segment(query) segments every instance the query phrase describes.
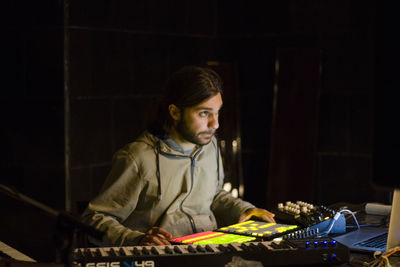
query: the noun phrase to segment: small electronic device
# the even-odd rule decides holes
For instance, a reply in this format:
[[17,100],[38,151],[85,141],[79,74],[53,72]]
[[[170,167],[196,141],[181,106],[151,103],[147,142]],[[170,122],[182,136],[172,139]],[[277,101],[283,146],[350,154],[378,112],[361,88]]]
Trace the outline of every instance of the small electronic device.
[[290,225],[284,224],[264,222],[260,221],[249,220],[244,222],[224,227],[217,229],[216,231],[235,234],[250,236],[257,237],[263,240],[271,240],[277,237],[279,237],[292,232],[299,229],[298,225]]
[[337,234],[346,232],[346,223],[345,218],[343,214],[337,214],[337,211],[334,210],[322,205],[316,205],[302,201],[290,202],[292,201],[287,201],[285,204],[281,203],[278,204],[276,209],[272,211],[275,213],[275,220],[283,223],[299,225],[300,228],[313,229],[317,229],[321,233],[326,232],[333,233]]
[[195,244],[199,245],[212,244],[219,244],[240,243],[256,241],[265,241],[272,240],[277,237],[281,237],[287,234],[298,230],[298,225],[291,225],[265,222],[259,221],[249,220],[244,222],[220,228],[214,231],[208,231],[185,236],[174,238],[169,241],[175,244]]

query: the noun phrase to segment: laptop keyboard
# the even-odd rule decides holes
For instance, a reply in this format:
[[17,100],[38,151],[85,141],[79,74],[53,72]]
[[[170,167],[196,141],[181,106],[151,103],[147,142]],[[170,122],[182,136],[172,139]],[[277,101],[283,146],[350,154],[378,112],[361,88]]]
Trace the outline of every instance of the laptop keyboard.
[[355,246],[369,247],[372,248],[384,249],[386,245],[387,241],[387,233],[380,235],[374,237],[355,244]]

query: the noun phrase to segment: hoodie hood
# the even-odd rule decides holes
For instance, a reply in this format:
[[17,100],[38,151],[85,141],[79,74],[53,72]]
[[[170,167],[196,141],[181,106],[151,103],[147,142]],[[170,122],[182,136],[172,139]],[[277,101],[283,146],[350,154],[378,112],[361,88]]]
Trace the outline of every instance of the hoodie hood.
[[[202,149],[202,146],[196,148],[190,155],[186,154],[182,147],[179,146],[166,132],[159,124],[154,124],[138,138],[136,141],[145,143],[152,147],[156,155],[156,173],[158,185],[158,200],[162,201],[161,174],[162,171],[160,165],[160,153],[164,156],[177,158],[176,157],[192,158],[191,159],[193,163],[196,157]],[[218,170],[219,174],[219,161],[217,158]]]

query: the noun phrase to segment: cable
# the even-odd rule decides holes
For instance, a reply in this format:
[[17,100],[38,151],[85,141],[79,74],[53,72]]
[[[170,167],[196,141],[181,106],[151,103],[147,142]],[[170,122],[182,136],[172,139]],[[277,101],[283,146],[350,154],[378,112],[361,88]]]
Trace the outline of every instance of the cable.
[[[362,227],[371,227],[369,226],[374,227],[378,227],[382,225],[380,224],[362,224],[358,226]],[[353,228],[358,227],[355,225],[350,225],[346,226],[346,228]]]
[[358,229],[360,229],[360,226],[357,219],[356,218],[355,214],[350,210],[348,209],[343,209],[339,210],[339,213],[347,212],[351,214],[356,224]]
[[364,262],[364,266],[377,267],[390,267],[394,266],[390,264],[390,262],[389,257],[396,253],[400,251],[400,246],[398,246],[393,248],[388,251],[383,252],[383,253],[378,251],[374,253],[374,260],[370,262]]
[[350,213],[353,217],[353,218],[356,223],[358,229],[360,229],[360,226],[353,212],[348,209],[341,209],[336,213],[328,227],[328,229],[320,234],[319,237],[327,236],[331,231],[333,229],[334,225],[341,215],[345,212],[346,212]]
[[384,266],[386,265],[383,265],[383,262],[384,260],[387,265],[387,266],[391,267],[390,261],[389,261],[388,257],[389,257],[393,254],[400,251],[400,247],[396,247],[394,248],[389,251],[384,253],[381,257],[382,258],[381,261],[381,265]]
[[340,212],[337,212],[333,218],[333,219],[328,227],[328,230],[320,234],[328,235],[331,231],[334,225],[339,218],[341,214]]

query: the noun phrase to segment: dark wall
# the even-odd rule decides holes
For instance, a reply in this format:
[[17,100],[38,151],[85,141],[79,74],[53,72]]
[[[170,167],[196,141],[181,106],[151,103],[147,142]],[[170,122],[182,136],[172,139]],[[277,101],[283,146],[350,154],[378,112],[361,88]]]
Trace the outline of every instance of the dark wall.
[[[46,206],[57,209],[64,209],[65,205],[64,131],[63,62],[64,39],[63,30],[63,8],[62,1],[3,1],[1,11],[2,27],[1,62],[1,75],[2,87],[0,95],[1,138],[3,142],[0,160],[0,183],[16,190]],[[53,261],[55,254],[52,242],[56,218],[42,209],[23,201],[8,197],[0,190],[0,210],[1,214],[0,239],[9,245],[40,261]]]
[[[282,191],[283,196],[302,189],[293,188],[289,185],[277,188],[268,188],[268,180],[275,177],[268,177],[272,120],[275,114],[272,106],[273,100],[274,65],[276,60],[276,51],[283,48],[320,50],[322,54],[317,131],[317,152],[312,165],[316,166],[315,177],[303,176],[303,184],[315,185],[315,195],[310,198],[315,202],[329,204],[340,201],[360,202],[367,201],[385,201],[381,192],[376,192],[370,184],[372,160],[372,123],[375,47],[374,48],[375,14],[376,2],[348,1],[286,1],[276,3],[272,1],[255,1],[250,3],[246,1],[220,1],[218,17],[219,33],[219,44],[223,49],[219,55],[227,56],[228,60],[238,60],[240,68],[239,76],[240,82],[244,172],[245,182],[245,198],[260,206],[270,206],[271,203],[265,203],[265,191],[272,190]],[[288,105],[287,112],[296,112]],[[289,139],[296,132],[287,133]],[[283,168],[291,169],[296,167],[287,165]],[[343,189],[357,188],[357,192]]]
[[63,14],[62,3],[55,1],[43,1],[39,3],[32,3],[28,1],[6,1],[2,10],[2,17],[4,24],[2,47],[2,89],[0,94],[2,123],[2,140],[6,140],[1,158],[1,183],[13,186],[28,195],[55,208],[64,208],[64,117],[63,94]]
[[124,1],[120,2],[104,1],[70,1],[67,31],[69,36],[68,47],[69,69],[70,127],[68,131],[71,140],[70,149],[71,208],[76,212],[81,212],[91,198],[97,193],[109,170],[113,153],[124,145],[133,141],[145,128],[164,83],[170,73],[185,65],[192,64],[203,64],[208,60],[215,60],[216,34],[216,6],[214,1],[204,1],[200,3],[189,1]]
[[[245,1],[210,1],[197,4],[184,1],[161,2],[157,1],[112,3],[105,1],[68,1],[66,33],[67,80],[70,112],[66,115],[69,120],[68,136],[70,143],[69,168],[73,195],[70,203],[84,202],[97,191],[109,168],[112,155],[117,148],[134,139],[145,126],[147,114],[142,111],[153,105],[168,74],[186,64],[202,64],[208,60],[234,63],[237,67],[241,115],[245,197],[262,207],[267,184],[273,95],[274,69],[276,50],[283,47],[308,48],[320,48],[323,52],[322,76],[317,160],[318,164],[317,180],[319,185],[317,200],[331,202],[341,198],[357,200],[357,196],[338,196],[329,191],[347,181],[357,184],[368,176],[370,163],[373,65],[373,43],[374,5],[354,1],[288,1],[270,1],[249,2]],[[2,97],[4,110],[13,110],[9,129],[6,133],[9,158],[4,160],[9,178],[13,183],[34,188],[36,179],[21,179],[24,168],[27,176],[33,173],[31,165],[37,166],[36,160],[47,162],[41,168],[54,175],[63,167],[63,143],[63,29],[62,2],[49,2],[29,7],[9,3],[10,14],[21,12],[20,19],[8,19],[7,34],[12,42],[6,43],[7,81],[9,89]],[[44,158],[20,155],[18,144],[29,143],[33,153],[41,153]],[[361,198],[370,196],[369,187],[363,182],[360,190]],[[37,169],[35,176],[41,177],[48,183],[58,179],[50,179]],[[59,200],[63,190],[62,186],[56,186]],[[55,161],[51,150],[59,155]],[[31,189],[36,197],[39,190]]]
[[265,196],[267,185],[268,162],[270,145],[270,136],[272,113],[275,55],[277,40],[277,33],[287,26],[280,15],[284,9],[285,4],[278,3],[274,1],[254,1],[250,3],[246,1],[218,1],[218,27],[217,54],[221,61],[234,62],[238,65],[238,73],[237,77],[240,99],[238,103],[240,107],[240,115],[244,194],[243,198],[261,207],[265,207]]
[[[323,88],[321,92],[318,149],[318,200],[328,204],[342,200],[353,202],[371,201],[375,199],[374,191],[369,183],[371,173],[372,145],[372,100],[374,61],[374,49],[373,28],[375,16],[374,11],[374,6],[355,1],[350,2],[344,1],[338,1],[334,4],[323,9],[331,16],[325,16],[326,23],[337,13],[331,11],[332,7],[337,10],[345,8],[336,21],[327,24],[327,29],[320,28],[320,38],[321,46],[324,50],[324,59],[322,75]],[[356,195],[354,192],[351,188],[357,188]]]

